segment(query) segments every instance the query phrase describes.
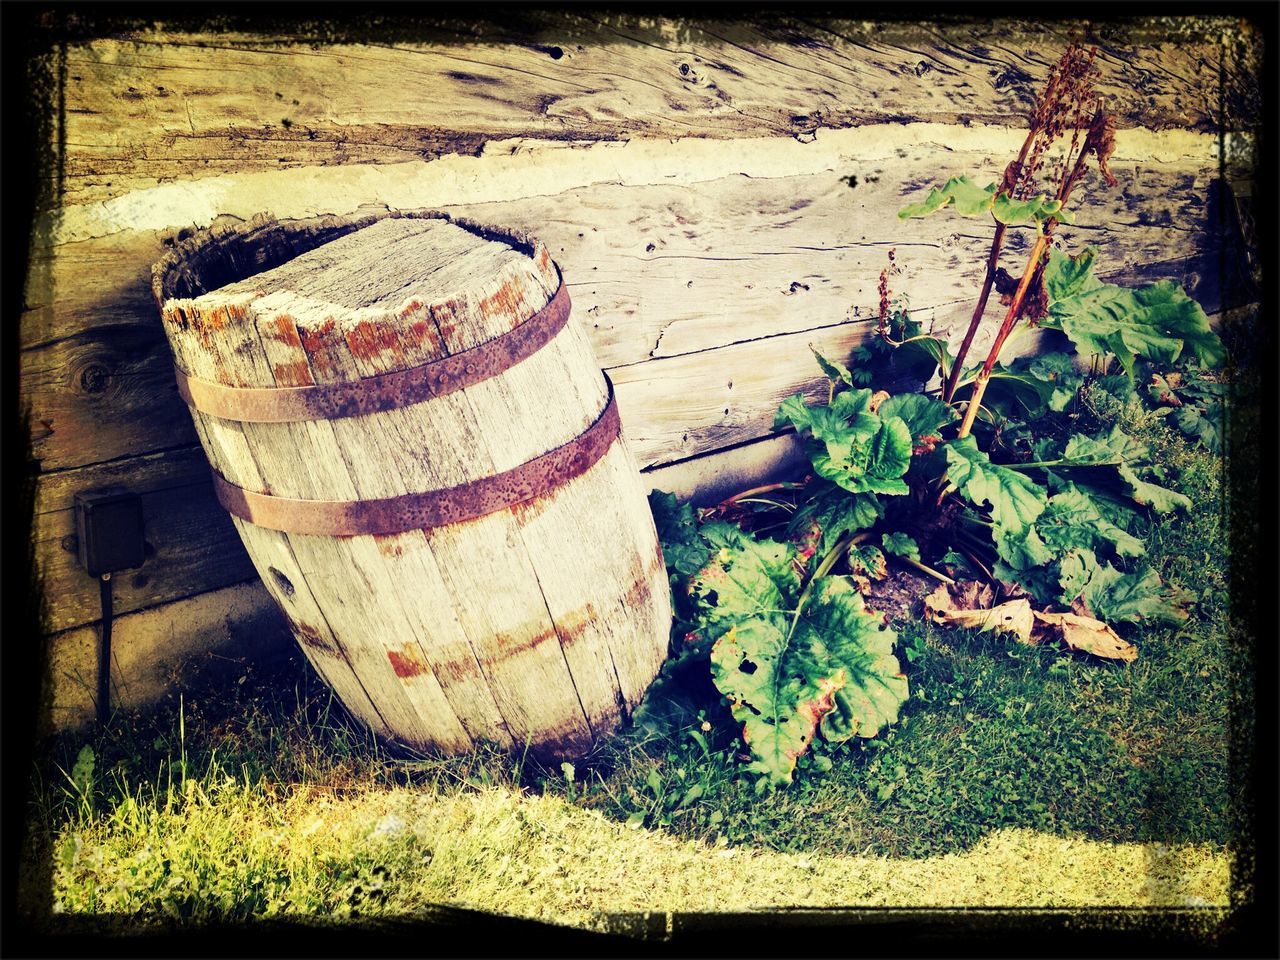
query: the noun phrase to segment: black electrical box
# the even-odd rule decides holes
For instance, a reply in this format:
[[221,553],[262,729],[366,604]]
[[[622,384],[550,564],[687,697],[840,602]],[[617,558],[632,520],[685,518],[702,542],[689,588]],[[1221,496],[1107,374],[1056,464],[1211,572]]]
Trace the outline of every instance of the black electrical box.
[[76,494],[75,503],[79,562],[91,576],[98,577],[141,566],[145,559],[141,497],[137,493],[108,491]]

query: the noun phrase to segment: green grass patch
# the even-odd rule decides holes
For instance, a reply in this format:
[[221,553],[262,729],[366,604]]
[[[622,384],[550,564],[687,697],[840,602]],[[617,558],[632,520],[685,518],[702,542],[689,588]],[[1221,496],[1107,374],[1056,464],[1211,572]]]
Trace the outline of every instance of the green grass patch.
[[696,721],[672,737],[645,742],[626,731],[577,764],[548,768],[489,749],[449,759],[394,755],[350,722],[299,660],[140,716],[117,717],[106,731],[55,741],[37,771],[27,863],[48,866],[55,911],[191,921],[285,915],[344,917],[407,912],[440,902],[590,926],[605,912],[628,910],[738,910],[780,905],[1227,905],[1237,834],[1233,812],[1239,785],[1231,764],[1232,709],[1248,702],[1247,637],[1231,626],[1219,462],[1136,407],[1099,411],[1155,444],[1167,484],[1193,498],[1188,517],[1131,531],[1146,538],[1158,573],[1197,597],[1186,624],[1136,630],[1139,659],[1128,666],[911,621],[898,626],[912,690],[902,721],[880,737],[805,756],[793,786],[762,792],[740,771],[742,744]]

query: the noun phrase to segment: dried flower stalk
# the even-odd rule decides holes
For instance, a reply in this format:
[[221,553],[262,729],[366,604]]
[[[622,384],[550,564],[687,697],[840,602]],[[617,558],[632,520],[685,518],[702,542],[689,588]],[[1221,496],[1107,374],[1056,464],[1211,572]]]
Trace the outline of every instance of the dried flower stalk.
[[[1006,168],[1000,191],[1010,189],[1013,197],[1022,200],[1037,193],[1037,174],[1043,166],[1045,154],[1069,127],[1072,131],[1071,142],[1055,172],[1053,195],[1065,206],[1084,173],[1088,156],[1095,157],[1101,174],[1109,186],[1117,185],[1108,165],[1115,148],[1114,118],[1106,113],[1101,100],[1094,95],[1096,48],[1086,51],[1073,42],[1053,68],[1031,121],[1028,135],[1018,159]],[[1019,319],[1026,315],[1032,323],[1045,315],[1047,300],[1041,277],[1057,220],[1051,217],[1040,226],[1039,235],[1028,256],[1027,263],[989,353],[978,374],[957,436],[969,435],[993,369],[1005,343]],[[949,401],[954,392],[967,352],[984,313],[997,268],[999,249],[1005,231],[999,223],[984,283],[976,311],[956,359],[943,396]],[[1082,145],[1080,136],[1087,108],[1093,111]]]

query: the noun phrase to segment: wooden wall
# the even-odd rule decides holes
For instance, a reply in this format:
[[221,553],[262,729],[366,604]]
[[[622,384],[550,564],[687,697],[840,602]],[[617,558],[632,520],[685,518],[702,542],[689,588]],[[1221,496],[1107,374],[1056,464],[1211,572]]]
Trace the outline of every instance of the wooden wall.
[[[901,223],[895,210],[950,173],[995,179],[1017,148],[1030,103],[1073,26],[1015,23],[890,24],[767,17],[758,22],[671,21],[573,12],[520,15],[518,24],[435,25],[351,38],[277,33],[164,33],[154,29],[64,43],[49,60],[59,108],[53,203],[38,222],[21,324],[21,396],[30,406],[40,489],[36,529],[57,659],[60,636],[80,638],[98,615],[97,588],[74,563],[73,493],[116,483],[143,493],[149,560],[116,583],[117,637],[164,655],[222,606],[199,600],[210,591],[265,606],[249,561],[212,495],[206,463],[174,385],[170,357],[149,291],[149,267],[181,231],[269,209],[282,219],[354,212],[363,207],[432,207],[531,231],[545,240],[565,272],[575,311],[616,385],[626,434],[652,484],[703,496],[782,468],[795,446],[772,432],[773,409],[792,391],[820,389],[809,346],[842,356],[863,338],[877,302],[876,280],[892,248],[903,271],[894,284],[936,331],[955,335],[977,286],[990,232],[986,224],[947,217]],[[1179,279],[1212,313],[1241,300],[1218,266],[1233,219],[1229,180],[1247,177],[1258,110],[1256,43],[1245,25],[1205,19],[1096,27],[1103,90],[1119,118],[1114,191],[1090,182],[1073,227],[1059,231],[1065,246],[1099,245],[1102,273],[1117,279]]]

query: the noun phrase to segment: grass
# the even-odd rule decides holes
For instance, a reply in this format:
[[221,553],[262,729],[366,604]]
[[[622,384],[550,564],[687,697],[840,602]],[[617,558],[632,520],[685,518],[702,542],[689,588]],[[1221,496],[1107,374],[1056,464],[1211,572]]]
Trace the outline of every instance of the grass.
[[900,629],[913,694],[901,722],[882,738],[806,759],[794,786],[762,794],[737,771],[739,744],[697,724],[668,739],[642,742],[632,733],[618,735],[578,765],[548,769],[492,750],[447,759],[394,756],[346,720],[319,682],[296,660],[263,675],[247,667],[243,682],[141,716],[121,717],[87,741],[65,736],[38,768],[27,864],[50,869],[27,893],[56,911],[192,921],[290,915],[399,914],[442,902],[590,927],[606,912],[633,910],[740,910],[773,905],[1016,905],[1020,906],[1229,905],[1238,836],[1238,778],[1232,775],[1232,711],[1249,697],[1248,638],[1230,619],[1219,463],[1134,406],[1103,411],[1155,444],[1166,483],[1191,495],[1195,507],[1182,522],[1152,524],[1143,530],[1159,573],[1197,596],[1192,619],[1180,627],[1137,630],[1138,661],[1125,666],[914,622]]

